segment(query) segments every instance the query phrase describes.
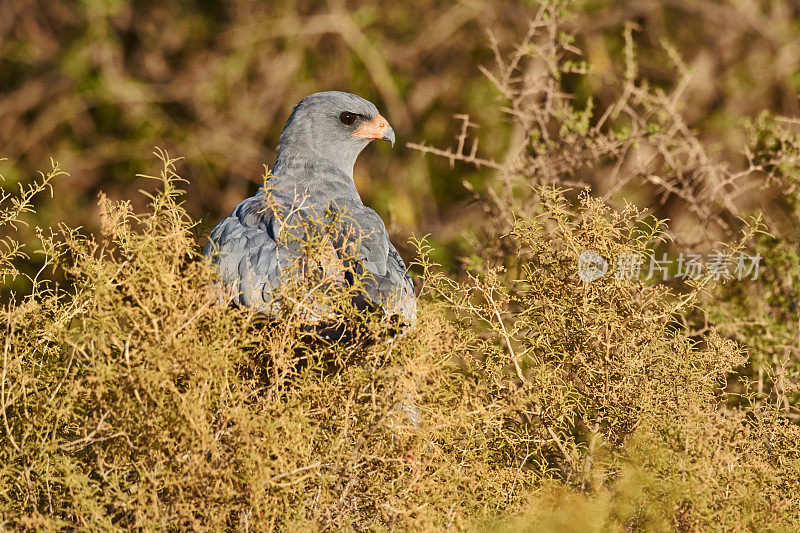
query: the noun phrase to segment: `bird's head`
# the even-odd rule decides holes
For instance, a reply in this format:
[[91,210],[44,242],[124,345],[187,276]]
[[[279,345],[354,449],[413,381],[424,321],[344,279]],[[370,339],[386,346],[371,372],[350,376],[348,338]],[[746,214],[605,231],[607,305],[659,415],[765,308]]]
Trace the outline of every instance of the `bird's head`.
[[395,134],[388,122],[378,111],[374,104],[354,94],[337,91],[327,91],[310,95],[299,102],[295,107],[282,132],[279,145],[279,157],[294,157],[311,156],[317,160],[331,162],[343,170],[351,174],[357,157],[367,144],[376,139],[389,141],[394,144]]

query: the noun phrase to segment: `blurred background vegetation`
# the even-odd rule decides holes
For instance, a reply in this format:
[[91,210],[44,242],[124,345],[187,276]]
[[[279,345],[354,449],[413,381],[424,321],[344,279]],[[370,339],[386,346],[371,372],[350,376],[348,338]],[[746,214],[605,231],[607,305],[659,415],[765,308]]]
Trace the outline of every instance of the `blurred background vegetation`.
[[[308,93],[331,89],[349,90],[375,102],[395,127],[399,142],[393,151],[377,144],[363,153],[356,170],[356,182],[366,202],[384,216],[394,241],[402,248],[410,235],[431,234],[440,260],[451,267],[466,249],[462,236],[483,214],[471,205],[466,183],[480,189],[490,174],[484,169],[423,156],[405,146],[406,141],[453,146],[461,125],[452,115],[465,112],[480,127],[473,132],[482,153],[501,162],[519,134],[504,114],[502,95],[478,67],[494,65],[489,35],[505,52],[521,41],[537,8],[537,2],[411,0],[380,5],[359,1],[252,2],[247,0],[174,2],[95,0],[60,2],[3,0],[0,23],[0,156],[8,158],[0,167],[7,188],[36,174],[53,156],[71,176],[54,183],[54,195],[38,208],[34,224],[45,227],[64,222],[93,229],[99,224],[98,194],[102,191],[113,200],[129,198],[137,209],[148,200],[137,191],[153,186],[134,176],[148,168],[154,145],[186,157],[181,173],[189,179],[187,205],[191,214],[206,223],[197,230],[200,235],[261,184],[262,165],[272,165],[279,134],[293,104]],[[633,22],[639,74],[656,87],[673,88],[680,77],[663,45],[670,42],[692,74],[681,98],[681,113],[702,141],[736,158],[745,134],[740,118],[765,110],[794,117],[800,105],[800,5],[791,0],[695,1],[574,1],[568,27],[593,68],[590,75],[563,79],[564,89],[602,109],[618,99],[624,62],[623,24]],[[683,216],[687,206],[640,179],[625,188],[625,196],[674,220]],[[589,172],[579,180],[602,192],[608,185],[609,173]]]

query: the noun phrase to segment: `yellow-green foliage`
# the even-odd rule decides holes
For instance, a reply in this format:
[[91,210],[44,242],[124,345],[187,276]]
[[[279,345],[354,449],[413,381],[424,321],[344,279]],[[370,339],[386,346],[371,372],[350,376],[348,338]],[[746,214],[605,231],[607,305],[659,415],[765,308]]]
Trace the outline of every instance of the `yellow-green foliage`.
[[[577,210],[568,209],[560,190],[540,189],[538,211],[521,215],[501,244],[514,253],[510,269],[484,261],[459,282],[438,271],[420,242],[425,288],[419,326],[398,340],[353,350],[310,343],[289,311],[275,322],[217,304],[210,273],[191,234],[193,223],[182,207],[175,162],[163,154],[161,185],[145,214],[133,214],[127,204],[103,200],[103,234],[93,237],[67,227],[42,238],[49,265],[67,276],[65,285],[37,279],[32,294],[10,301],[3,310],[2,419],[0,449],[0,516],[8,527],[253,529],[286,528],[476,528],[497,527],[564,530],[796,528],[800,486],[800,430],[767,405],[740,412],[719,409],[720,386],[748,358],[742,347],[710,331],[698,337],[673,319],[694,304],[695,292],[678,297],[663,289],[609,276],[586,285],[577,279],[574,251],[589,247],[609,256],[644,250],[660,231],[642,224],[638,210],[615,211],[585,194]],[[412,402],[420,417],[416,426],[406,408]]]

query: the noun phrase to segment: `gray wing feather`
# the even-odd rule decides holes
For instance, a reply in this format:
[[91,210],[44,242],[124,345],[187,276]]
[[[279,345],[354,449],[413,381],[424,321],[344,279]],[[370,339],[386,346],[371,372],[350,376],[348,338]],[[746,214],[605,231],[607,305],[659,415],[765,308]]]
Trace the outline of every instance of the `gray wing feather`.
[[373,275],[367,279],[366,285],[367,293],[371,300],[380,304],[388,315],[400,314],[408,323],[413,324],[416,319],[416,299],[414,293],[413,284],[403,260],[390,241],[384,224],[378,213],[364,206],[355,216],[361,231],[361,259],[363,267]]
[[[278,240],[281,229],[279,219],[267,206],[261,194],[242,201],[227,218],[220,222],[212,232],[204,250],[204,255],[209,258],[219,272],[223,287],[219,297],[227,302],[255,308],[268,314],[273,305],[273,289],[281,282],[282,270],[296,253],[292,245]],[[360,268],[372,274],[365,279],[366,296],[390,315],[401,315],[407,323],[412,324],[416,321],[416,302],[412,282],[402,259],[390,241],[382,219],[371,209],[362,206],[351,213],[360,242]]]
[[220,222],[212,232],[203,253],[217,267],[224,289],[220,293],[220,298],[235,304],[251,307],[264,311],[268,310],[272,303],[272,290],[280,281],[280,271],[278,259],[278,244],[275,238],[276,232],[274,227],[277,221],[273,213],[267,209],[262,196],[255,196],[242,201],[227,218]]

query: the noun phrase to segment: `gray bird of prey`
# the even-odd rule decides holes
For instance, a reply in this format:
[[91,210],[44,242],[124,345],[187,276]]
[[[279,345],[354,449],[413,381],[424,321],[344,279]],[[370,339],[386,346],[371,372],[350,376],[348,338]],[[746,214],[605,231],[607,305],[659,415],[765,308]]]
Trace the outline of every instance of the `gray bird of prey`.
[[334,90],[309,95],[296,105],[281,133],[275,165],[265,184],[255,196],[245,199],[211,233],[204,252],[218,271],[227,299],[231,304],[254,308],[269,315],[276,309],[276,288],[291,275],[297,275],[298,270],[291,267],[302,253],[303,222],[321,225],[335,213],[344,213],[336,234],[330,236],[330,255],[340,259],[338,268],[331,268],[338,284],[352,283],[356,273],[362,283],[361,305],[378,310],[410,327],[416,320],[416,300],[411,279],[402,259],[390,241],[383,221],[375,211],[364,205],[354,183],[353,170],[358,155],[373,139],[395,142],[395,132],[372,103],[353,94]]

